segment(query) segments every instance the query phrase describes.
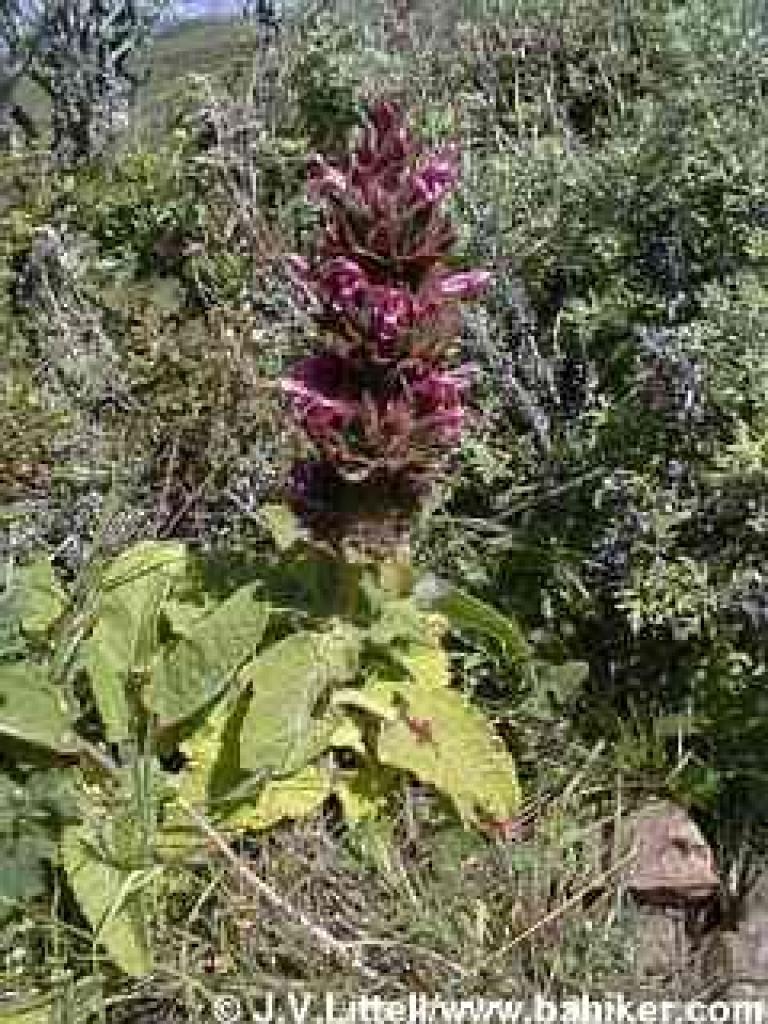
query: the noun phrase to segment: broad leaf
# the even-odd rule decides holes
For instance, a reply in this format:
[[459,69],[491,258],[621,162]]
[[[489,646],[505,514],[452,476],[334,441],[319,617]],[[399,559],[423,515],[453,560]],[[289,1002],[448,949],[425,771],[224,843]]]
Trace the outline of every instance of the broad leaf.
[[151,971],[152,963],[147,939],[145,914],[137,889],[141,882],[142,873],[125,869],[103,857],[95,839],[85,826],[71,826],[64,830],[61,842],[62,861],[68,881],[76,898],[93,930],[94,936],[106,949],[114,963],[126,974],[133,977],[142,977]]
[[[245,800],[244,794],[256,794],[264,776],[253,776],[243,772],[240,762],[239,735],[242,725],[243,699],[223,703],[215,707],[202,726],[181,745],[188,760],[179,777],[178,793],[184,801],[193,805],[208,806],[208,813],[232,827],[237,827],[240,819],[232,817],[232,808]],[[288,783],[304,771],[306,762],[312,761],[331,749],[353,750],[361,754],[367,753],[358,724],[343,714],[331,713],[311,722],[306,743],[296,761],[297,773],[284,780]],[[168,825],[175,830],[180,825],[183,831],[188,831],[186,818],[173,814]],[[291,771],[295,766],[289,763],[284,771]]]
[[286,551],[293,547],[304,536],[304,532],[296,515],[288,506],[281,504],[267,504],[260,509],[259,518],[269,532],[278,550]]
[[[210,799],[211,780],[221,753],[223,735],[233,711],[233,701],[224,700],[210,710],[199,728],[181,744],[181,750],[187,760],[183,770],[177,775],[179,796],[188,804],[205,808]],[[239,771],[231,783],[238,781]]]
[[256,585],[244,586],[198,622],[194,630],[179,639],[175,645],[156,662],[152,675],[152,684],[147,697],[149,707],[158,716],[160,728],[187,720],[216,698],[233,678],[237,671],[256,651],[262,642],[269,619],[269,606],[255,598]]
[[103,573],[94,628],[82,648],[82,660],[89,677],[93,693],[109,742],[119,742],[131,735],[131,712],[126,687],[131,674],[147,670],[154,650],[155,626],[160,605],[169,592],[173,580],[183,574],[187,562],[183,545],[150,542],[137,545],[117,558]]
[[278,642],[254,659],[241,673],[242,681],[252,687],[252,697],[241,731],[240,754],[243,770],[254,773],[279,774],[297,769],[306,759],[312,728],[312,713],[319,699],[331,685],[349,681],[357,672],[361,642],[358,630],[338,625],[325,633],[300,632]]
[[60,693],[48,680],[45,672],[41,667],[29,662],[0,663],[0,735],[18,741],[62,753],[73,752],[76,748],[76,737],[72,729],[70,719]]
[[[185,739],[180,748],[186,759],[183,770],[175,776],[172,784],[180,801],[200,809],[208,816],[216,817],[219,810],[217,803],[248,777],[239,766],[239,730],[247,703],[243,694],[234,694],[230,692],[209,710],[199,727]],[[197,827],[178,803],[172,802],[166,812],[161,828],[155,838],[155,847],[168,856],[186,855],[205,843]]]
[[[353,709],[383,720],[393,722],[398,720],[399,712],[393,701],[393,696],[401,686],[408,687],[407,683],[384,684],[374,681],[368,685],[342,688],[333,692],[331,699],[332,707]],[[449,660],[446,652],[441,648],[418,645],[401,652],[393,652],[395,659],[405,668],[416,683],[424,688],[444,688],[450,686],[451,681]]]
[[319,810],[332,793],[329,775],[318,767],[311,765],[296,774],[286,778],[268,782],[260,792],[254,802],[242,805],[224,818],[222,824],[229,828],[259,831],[266,830],[285,820],[300,820],[310,816]]
[[421,580],[415,589],[414,598],[422,606],[436,611],[445,616],[453,627],[460,631],[466,630],[494,638],[500,645],[506,657],[513,662],[526,661],[531,655],[531,649],[518,623],[512,618],[503,614],[488,604],[449,582],[430,576]]
[[203,604],[190,601],[180,600],[170,596],[163,604],[162,612],[169,625],[172,632],[175,636],[193,636],[200,622],[210,613],[212,609]]
[[512,816],[518,807],[521,795],[513,761],[482,714],[470,706],[457,691],[412,680],[399,681],[382,681],[371,685],[372,692],[390,698],[391,704],[401,711],[396,721],[382,721],[377,753],[381,762],[401,770],[432,786],[452,801],[464,821],[476,821],[479,813],[492,820],[505,820]]
[[331,702],[327,711],[319,717],[312,717],[305,742],[288,761],[284,771],[287,773],[301,770],[308,763],[314,761],[331,750],[347,750],[366,755],[367,751],[360,726],[353,718],[333,706]]

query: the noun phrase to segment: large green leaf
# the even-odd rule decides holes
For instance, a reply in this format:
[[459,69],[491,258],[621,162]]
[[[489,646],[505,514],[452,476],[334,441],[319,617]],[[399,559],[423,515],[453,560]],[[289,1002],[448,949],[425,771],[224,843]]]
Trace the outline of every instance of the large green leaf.
[[105,571],[102,577],[94,627],[91,634],[82,646],[82,658],[108,739],[112,742],[124,741],[131,733],[131,713],[126,687],[130,674],[148,669],[154,649],[155,624],[161,603],[168,593],[174,579],[182,575],[186,566],[186,552],[181,544],[146,542],[138,545],[118,557]]
[[113,862],[102,852],[97,839],[85,826],[70,826],[63,831],[61,846],[62,861],[68,881],[94,933],[94,938],[104,946],[115,964],[125,973],[133,977],[143,977],[151,971],[152,963],[146,931],[146,919],[139,891],[142,879],[142,872],[125,868]]
[[60,693],[48,680],[45,670],[31,662],[0,663],[0,735],[18,741],[62,753],[73,752],[76,748],[76,737],[72,729],[70,718]]
[[171,596],[163,604],[163,615],[170,627],[172,633],[177,636],[193,636],[199,625],[210,613],[212,608],[203,603],[181,600]]
[[67,604],[67,596],[56,578],[49,558],[45,556],[37,559],[18,571],[14,585],[19,594],[18,604],[22,629],[25,633],[33,635],[46,632],[61,615]]
[[382,763],[401,770],[432,786],[451,800],[464,821],[476,821],[479,814],[490,820],[502,821],[511,817],[519,806],[521,794],[513,761],[483,715],[454,690],[413,679],[407,680],[380,681],[370,684],[370,695],[378,699],[387,698],[400,713],[395,721],[383,719],[380,726],[378,756]]
[[147,696],[149,707],[158,716],[160,728],[189,719],[220,694],[244,662],[254,654],[262,642],[269,619],[269,605],[256,599],[256,585],[250,585],[241,588],[210,613],[198,621],[194,631],[183,637],[154,665],[151,687]]
[[243,671],[241,679],[252,687],[252,698],[242,726],[240,745],[241,765],[246,772],[280,774],[296,770],[304,763],[312,730],[312,713],[319,699],[332,684],[347,682],[357,673],[361,642],[358,631],[338,624],[334,629],[323,633],[299,632],[279,641],[250,662]]
[[526,661],[531,655],[531,649],[518,623],[512,618],[503,614],[488,604],[449,582],[430,576],[421,580],[415,589],[415,598],[417,603],[445,616],[453,627],[459,631],[466,630],[494,638],[500,645],[506,657],[513,662]]
[[180,744],[186,760],[183,770],[175,777],[175,789],[180,802],[172,803],[166,812],[160,834],[156,838],[156,846],[169,856],[185,855],[201,846],[204,841],[199,831],[183,808],[184,804],[199,808],[209,817],[218,818],[224,809],[221,801],[233,793],[235,798],[241,789],[250,781],[249,790],[257,787],[260,781],[244,773],[241,767],[239,739],[242,722],[247,706],[247,693],[230,691],[221,701],[210,708],[200,726]]
[[[418,685],[425,687],[448,687],[451,681],[450,668],[447,653],[442,648],[419,644],[402,651],[393,652],[395,658],[408,672]],[[393,722],[398,719],[399,712],[392,702],[393,690],[389,686],[375,685],[345,687],[335,690],[331,697],[331,707],[352,709],[377,718]]]
[[[262,807],[261,801],[254,805],[251,794],[256,794],[267,773],[255,777],[244,772],[240,762],[239,738],[242,722],[244,701],[240,698],[222,702],[211,711],[202,725],[180,747],[187,758],[183,771],[179,774],[177,788],[179,796],[185,803],[206,808],[211,817],[219,818],[230,827],[236,827],[241,819],[232,816],[235,808],[247,803],[249,811],[256,806]],[[360,754],[366,753],[361,730],[355,721],[340,712],[331,712],[311,721],[306,740],[296,764],[312,761],[331,749],[353,750]],[[187,817],[172,812],[167,821],[170,830],[188,831]],[[298,778],[306,769],[299,767],[297,773],[282,781]],[[265,789],[270,795],[277,791]]]

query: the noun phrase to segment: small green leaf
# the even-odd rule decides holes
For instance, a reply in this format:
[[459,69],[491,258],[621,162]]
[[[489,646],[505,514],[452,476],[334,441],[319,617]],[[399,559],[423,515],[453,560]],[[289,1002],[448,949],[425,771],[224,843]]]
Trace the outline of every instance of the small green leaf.
[[326,745],[326,749],[347,750],[352,750],[361,755],[367,753],[361,729],[352,719],[344,717],[333,726]]
[[575,696],[582,684],[589,674],[589,666],[586,662],[573,661],[560,664],[539,662],[529,666],[532,695],[522,704],[522,709],[528,712],[545,718]]
[[451,583],[429,576],[421,580],[415,589],[414,599],[421,605],[445,616],[453,627],[459,631],[466,630],[493,637],[501,646],[506,657],[513,662],[526,661],[531,655],[531,649],[518,623],[512,618],[503,614],[488,604]]
[[153,968],[146,932],[146,919],[137,888],[141,882],[142,872],[125,869],[113,863],[100,853],[96,839],[85,826],[70,826],[64,830],[61,842],[62,860],[68,881],[94,933],[94,938],[104,946],[115,964],[127,975],[138,978],[146,976]]
[[187,553],[183,544],[176,542],[143,541],[133,546],[114,558],[104,569],[100,582],[101,590],[108,591],[125,586],[159,573],[176,578],[183,576],[187,567]]
[[266,830],[285,820],[300,820],[310,816],[319,810],[331,794],[331,784],[327,773],[315,766],[310,765],[290,777],[269,782],[263,788],[254,802],[243,805],[225,817],[223,823],[226,827],[258,831]]
[[8,1005],[0,1004],[0,1024],[53,1024],[54,1018],[53,1014],[54,1008],[51,998],[47,996],[42,996],[38,999],[21,1005],[12,1003]]
[[60,753],[70,753],[76,749],[76,738],[73,732],[70,719],[61,695],[49,681],[45,672],[41,667],[29,662],[0,663],[0,735],[24,743],[45,748]]
[[382,694],[369,687],[352,687],[339,689],[332,694],[331,703],[333,707],[346,708],[351,708],[382,719],[393,721],[397,720],[397,712],[391,702],[391,693]]
[[160,607],[174,580],[184,573],[186,566],[186,553],[183,545],[147,542],[135,546],[116,558],[105,570],[101,580],[94,627],[81,649],[82,662],[90,681],[92,691],[109,741],[117,743],[131,735],[131,711],[126,689],[129,678],[134,673],[147,671],[155,648],[155,628]]
[[20,840],[0,847],[0,924],[18,912],[27,912],[31,903],[45,892],[44,854],[46,850],[42,844],[37,849],[33,837],[27,837],[27,841]]
[[383,602],[378,617],[371,626],[369,632],[369,640],[375,645],[388,648],[398,642],[417,642],[422,639],[428,626],[424,611],[418,608],[411,598],[400,598]]
[[304,532],[296,515],[288,506],[281,504],[267,504],[260,509],[259,517],[269,532],[278,550],[287,551],[302,539]]
[[335,779],[333,789],[341,804],[345,821],[353,826],[365,820],[375,820],[385,813],[391,797],[398,789],[399,775],[389,768],[367,761],[354,771],[344,773]]

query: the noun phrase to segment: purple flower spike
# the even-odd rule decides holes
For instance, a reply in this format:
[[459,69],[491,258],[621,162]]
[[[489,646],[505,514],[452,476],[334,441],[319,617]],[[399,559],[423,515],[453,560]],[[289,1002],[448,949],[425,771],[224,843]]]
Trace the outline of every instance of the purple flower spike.
[[[446,457],[459,443],[468,418],[469,366],[451,370],[447,362],[461,326],[460,302],[479,297],[492,281],[486,270],[451,271],[443,262],[456,234],[440,206],[459,181],[460,152],[451,144],[428,156],[412,138],[403,111],[393,102],[374,103],[358,144],[345,160],[333,165],[318,155],[310,161],[310,191],[325,206],[325,224],[311,261],[296,257],[288,262],[291,275],[311,303],[326,340],[324,350],[299,362],[281,383],[294,421],[314,450],[316,457],[298,462],[290,484],[294,505],[318,536],[358,537],[365,524],[376,520],[377,537],[396,537],[426,496]],[[394,530],[381,529],[383,519],[399,525]]]

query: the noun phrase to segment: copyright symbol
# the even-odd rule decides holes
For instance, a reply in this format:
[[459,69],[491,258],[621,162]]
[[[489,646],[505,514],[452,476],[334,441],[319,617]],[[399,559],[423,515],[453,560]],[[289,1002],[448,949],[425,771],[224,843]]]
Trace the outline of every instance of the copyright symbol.
[[215,998],[213,1002],[213,1015],[218,1024],[239,1024],[243,1016],[243,1008],[239,999],[232,995],[220,995]]

